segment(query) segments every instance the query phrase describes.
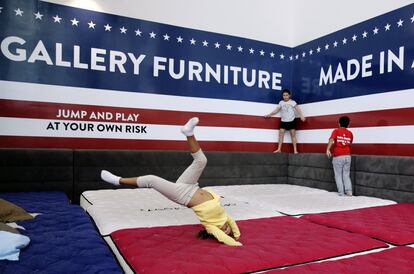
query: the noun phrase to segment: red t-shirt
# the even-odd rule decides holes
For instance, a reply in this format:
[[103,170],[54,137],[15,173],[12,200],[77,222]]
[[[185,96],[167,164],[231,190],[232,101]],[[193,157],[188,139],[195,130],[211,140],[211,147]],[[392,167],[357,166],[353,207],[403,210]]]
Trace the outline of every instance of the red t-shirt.
[[351,131],[350,131],[346,128],[341,127],[336,129],[332,132],[330,139],[333,139],[334,141],[332,154],[335,158],[335,156],[350,155],[350,144],[352,143],[353,139],[353,135]]

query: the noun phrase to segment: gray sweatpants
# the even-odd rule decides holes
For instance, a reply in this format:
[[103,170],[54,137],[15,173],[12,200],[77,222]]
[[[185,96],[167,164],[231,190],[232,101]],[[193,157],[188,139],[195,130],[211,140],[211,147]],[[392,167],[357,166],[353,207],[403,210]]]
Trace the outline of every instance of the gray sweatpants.
[[141,176],[137,178],[137,186],[140,188],[152,188],[156,190],[162,194],[169,199],[177,203],[185,206],[188,204],[192,197],[199,188],[198,184],[198,180],[202,173],[207,163],[207,159],[201,149],[195,153],[192,153],[193,161],[191,165],[185,170],[175,183],[169,181],[157,176],[153,175],[149,175]]
[[352,185],[350,175],[351,160],[351,156],[347,155],[343,156],[341,156],[333,157],[332,163],[333,165],[335,180],[339,194],[344,196],[344,193],[348,194],[352,194]]

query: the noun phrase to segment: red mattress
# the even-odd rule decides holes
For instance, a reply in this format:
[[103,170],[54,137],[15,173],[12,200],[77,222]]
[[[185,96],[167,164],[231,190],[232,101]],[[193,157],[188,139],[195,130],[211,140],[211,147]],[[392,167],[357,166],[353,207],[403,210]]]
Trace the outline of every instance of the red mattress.
[[414,203],[406,203],[404,204],[398,204],[360,209],[338,212],[308,215],[301,217],[312,222],[348,231],[365,235],[396,245],[405,245],[414,243]]
[[373,273],[378,274],[388,274],[392,273],[405,274],[414,273],[414,248],[406,247],[396,247],[384,251],[357,256],[345,259],[310,264],[292,267],[286,269],[269,271],[265,273],[273,273],[300,274],[304,273],[315,274],[329,274],[334,273],[338,274],[355,273],[360,273],[369,274]]
[[383,243],[365,236],[319,225],[301,219],[290,217],[275,217],[260,219],[246,220],[237,222],[242,234],[240,241],[245,245],[241,247],[232,247],[218,243],[215,239],[201,240],[196,238],[196,233],[201,229],[201,225],[191,225],[129,229],[119,230],[111,234],[111,238],[126,261],[136,273],[237,273],[262,270],[308,262],[387,246]]

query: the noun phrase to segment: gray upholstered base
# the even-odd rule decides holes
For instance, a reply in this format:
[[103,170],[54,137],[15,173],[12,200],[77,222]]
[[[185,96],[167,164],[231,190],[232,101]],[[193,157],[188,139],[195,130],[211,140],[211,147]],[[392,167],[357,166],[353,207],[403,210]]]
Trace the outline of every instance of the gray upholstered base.
[[[328,159],[325,154],[310,153],[306,154],[289,154],[288,165],[289,170],[288,175],[288,180],[289,184],[299,185],[323,189],[330,191],[336,191],[336,187],[333,170],[331,159]],[[355,160],[353,156],[351,167],[351,179],[354,184],[355,181]]]
[[402,202],[414,202],[414,157],[400,157],[378,156],[370,156],[362,155],[356,157],[356,164],[355,173],[356,177],[355,184],[355,189],[357,194],[384,198]]
[[73,150],[57,149],[0,149],[0,192],[44,191],[62,191],[66,193],[69,198],[73,198]]
[[[54,149],[0,149],[0,191],[44,191],[49,190],[64,191],[75,204],[79,202],[80,194],[86,190],[113,188],[112,185],[102,182],[100,178],[100,170],[105,169],[125,177],[133,177],[149,174],[161,176],[168,180],[175,181],[191,162],[192,158],[187,151],[135,151],[113,150],[76,150]],[[256,184],[271,184],[286,183],[324,189],[330,191],[336,191],[331,161],[325,154],[284,154],[244,152],[207,152],[208,164],[199,181],[200,186]],[[358,155],[352,157],[351,176],[355,195],[371,196],[389,199],[399,202],[414,202],[414,157],[367,156]]]
[[[143,175],[151,174],[159,176],[171,181],[176,181],[181,174],[192,163],[192,157],[188,152],[180,151],[130,151],[96,150],[75,150],[75,194],[78,198],[82,192],[86,190],[108,188],[114,188],[109,184],[103,183],[100,178],[100,170],[105,169],[124,177],[135,177]],[[232,153],[224,152],[205,152],[208,163],[199,181],[200,186],[248,184],[266,184],[287,183],[287,155],[283,154],[239,152]]]

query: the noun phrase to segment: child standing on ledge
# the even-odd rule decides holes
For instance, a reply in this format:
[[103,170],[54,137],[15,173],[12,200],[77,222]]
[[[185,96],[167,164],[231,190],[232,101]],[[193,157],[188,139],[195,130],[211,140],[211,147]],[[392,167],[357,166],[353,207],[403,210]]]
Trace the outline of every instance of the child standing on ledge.
[[[327,146],[326,153],[329,158],[333,156],[332,162],[334,171],[335,179],[339,195],[342,196],[345,194],[348,196],[352,196],[352,185],[350,175],[351,159],[350,146],[353,141],[353,136],[352,132],[347,129],[349,125],[350,121],[349,117],[344,116],[339,118],[339,127],[333,131],[331,135]],[[331,154],[331,149],[333,146],[333,151]]]
[[298,105],[295,101],[290,99],[291,93],[288,89],[284,89],[282,93],[283,99],[279,103],[275,110],[268,114],[263,117],[268,118],[276,114],[280,111],[281,115],[281,121],[279,129],[279,133],[278,148],[273,153],[277,153],[281,152],[285,131],[285,130],[289,130],[292,141],[294,152],[296,154],[298,153],[297,146],[296,132],[296,128],[295,111],[300,115],[300,119],[304,122],[306,119]]

